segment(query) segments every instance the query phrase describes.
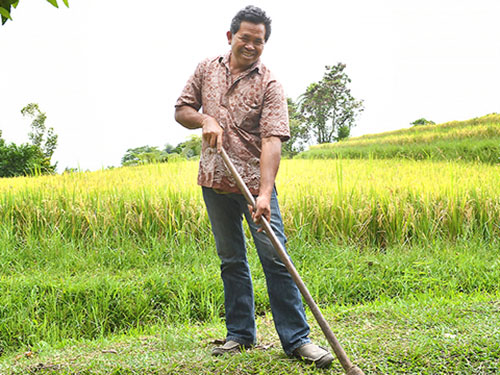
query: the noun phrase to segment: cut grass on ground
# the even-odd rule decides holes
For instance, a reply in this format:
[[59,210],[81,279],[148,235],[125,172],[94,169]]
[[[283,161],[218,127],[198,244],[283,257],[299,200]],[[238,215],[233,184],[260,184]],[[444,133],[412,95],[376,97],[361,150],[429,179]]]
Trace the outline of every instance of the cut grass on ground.
[[[447,298],[432,298],[423,295],[405,299],[381,300],[357,306],[331,306],[322,310],[350,358],[367,374],[498,374],[500,367],[500,295],[477,292],[472,295],[457,295]],[[151,328],[125,336],[116,336],[94,341],[70,341],[51,346],[42,342],[28,352],[29,348],[4,358],[0,363],[0,374],[182,374],[342,374],[342,369],[336,361],[331,371],[317,370],[311,365],[303,364],[287,357],[282,351],[270,317],[266,314],[258,317],[259,347],[239,355],[231,355],[215,358],[210,356],[211,342],[224,336],[224,326],[222,322],[199,325],[168,326]],[[309,314],[312,330],[311,338],[323,345],[327,344],[315,322]]]

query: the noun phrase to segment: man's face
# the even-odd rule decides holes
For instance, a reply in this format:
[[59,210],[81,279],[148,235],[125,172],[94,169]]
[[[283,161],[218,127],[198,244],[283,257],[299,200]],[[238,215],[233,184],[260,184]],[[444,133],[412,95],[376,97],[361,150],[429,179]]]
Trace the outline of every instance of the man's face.
[[232,56],[236,61],[237,66],[244,67],[248,67],[258,60],[263,51],[265,42],[265,34],[266,30],[264,24],[256,24],[242,20],[239,30],[234,35],[230,32],[227,33],[228,41],[231,46]]

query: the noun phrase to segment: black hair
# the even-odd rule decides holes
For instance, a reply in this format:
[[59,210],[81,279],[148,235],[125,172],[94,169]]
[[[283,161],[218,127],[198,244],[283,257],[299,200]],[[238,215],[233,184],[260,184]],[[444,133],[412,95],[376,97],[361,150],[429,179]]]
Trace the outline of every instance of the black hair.
[[267,42],[271,33],[271,20],[266,14],[263,10],[255,6],[249,5],[244,8],[237,13],[234,17],[231,22],[230,31],[233,35],[237,33],[240,28],[240,25],[242,21],[250,22],[256,24],[264,24],[266,32],[265,33],[265,41]]

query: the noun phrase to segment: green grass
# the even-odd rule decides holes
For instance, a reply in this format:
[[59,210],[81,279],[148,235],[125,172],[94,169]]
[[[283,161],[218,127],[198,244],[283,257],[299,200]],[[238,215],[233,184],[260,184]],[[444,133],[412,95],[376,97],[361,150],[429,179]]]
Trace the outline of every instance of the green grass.
[[500,164],[500,114],[492,114],[466,121],[456,121],[435,125],[415,126],[411,128],[353,138],[338,143],[313,146],[309,150],[298,155],[297,158],[314,159],[328,159],[332,158],[355,159],[371,158],[376,159],[388,159],[392,158],[418,160],[449,160],[472,161],[493,164]]
[[[53,345],[65,340],[104,338],[116,334],[144,330],[151,326],[166,324],[220,323],[223,315],[223,292],[218,273],[218,262],[211,239],[196,245],[162,241],[140,244],[124,240],[122,246],[116,247],[97,244],[72,247],[54,239],[15,254],[4,253],[2,257],[3,269],[0,281],[0,344],[3,352],[8,352],[35,346],[42,341]],[[358,308],[382,299],[410,301],[416,296],[449,299],[456,295],[473,295],[478,292],[496,295],[500,278],[500,252],[498,243],[465,242],[455,243],[440,242],[423,246],[396,246],[383,249],[350,246],[328,242],[310,244],[297,237],[290,240],[289,249],[297,268],[317,302],[326,307],[335,305]],[[249,243],[249,258],[254,276],[257,314],[266,314],[269,309],[264,277],[253,246]]]
[[[261,342],[267,350],[253,350],[242,355],[215,359],[209,356],[211,340],[224,337],[222,284],[219,275],[219,264],[199,188],[195,184],[197,164],[191,161],[96,172],[0,180],[0,374],[201,374],[224,373],[247,374],[312,374],[321,372],[283,356],[273,328],[264,277],[253,244],[249,243],[249,259],[253,275]],[[290,251],[296,267],[354,361],[369,374],[494,374],[499,364],[498,332],[500,268],[500,166],[481,163],[366,159],[362,160],[286,160],[281,165],[277,183]],[[315,324],[312,338],[326,344]],[[101,351],[113,347],[118,354]]]
[[[383,299],[357,306],[331,305],[322,309],[337,337],[353,362],[367,374],[497,374],[500,364],[500,333],[498,327],[498,317],[500,313],[500,296],[477,292],[469,295],[458,294],[448,297],[432,297],[417,295],[404,299]],[[161,325],[131,332],[128,336],[116,335],[96,340],[69,340],[53,346],[42,341],[32,348],[29,358],[23,349],[11,354],[0,362],[0,373],[5,374],[223,374],[306,374],[343,373],[340,365],[335,361],[331,371],[320,370],[287,357],[282,351],[269,314],[259,315],[257,323],[259,346],[240,355],[231,355],[215,358],[209,355],[213,340],[225,337],[223,324],[214,322],[191,324]],[[328,345],[309,314],[312,326],[312,337],[315,342]]]

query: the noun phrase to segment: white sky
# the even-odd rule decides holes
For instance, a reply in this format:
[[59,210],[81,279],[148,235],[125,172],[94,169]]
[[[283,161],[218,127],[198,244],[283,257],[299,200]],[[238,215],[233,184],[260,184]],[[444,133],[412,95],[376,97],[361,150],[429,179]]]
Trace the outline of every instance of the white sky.
[[365,109],[352,132],[353,136],[405,128],[420,116],[438,122],[462,120],[500,111],[500,0],[434,0],[404,1],[399,0],[257,1],[223,0],[217,1],[195,0],[190,1],[70,0],[70,8],[54,8],[44,0],[24,0],[11,13],[14,20],[0,27],[0,129],[5,140],[18,143],[27,142],[30,120],[22,117],[20,110],[30,102],[38,103],[48,117],[46,124],[52,127],[60,138],[54,157],[60,171],[67,167],[95,170],[112,165],[117,166],[127,149],[147,145],[163,147],[167,142],[175,146],[193,133],[174,122],[174,102],[200,59],[226,52],[229,48],[225,34],[235,13],[249,3],[262,7],[273,20],[271,37],[261,58],[283,84],[288,96],[295,100],[312,83],[322,78],[326,65],[346,62],[353,96],[364,101]]

